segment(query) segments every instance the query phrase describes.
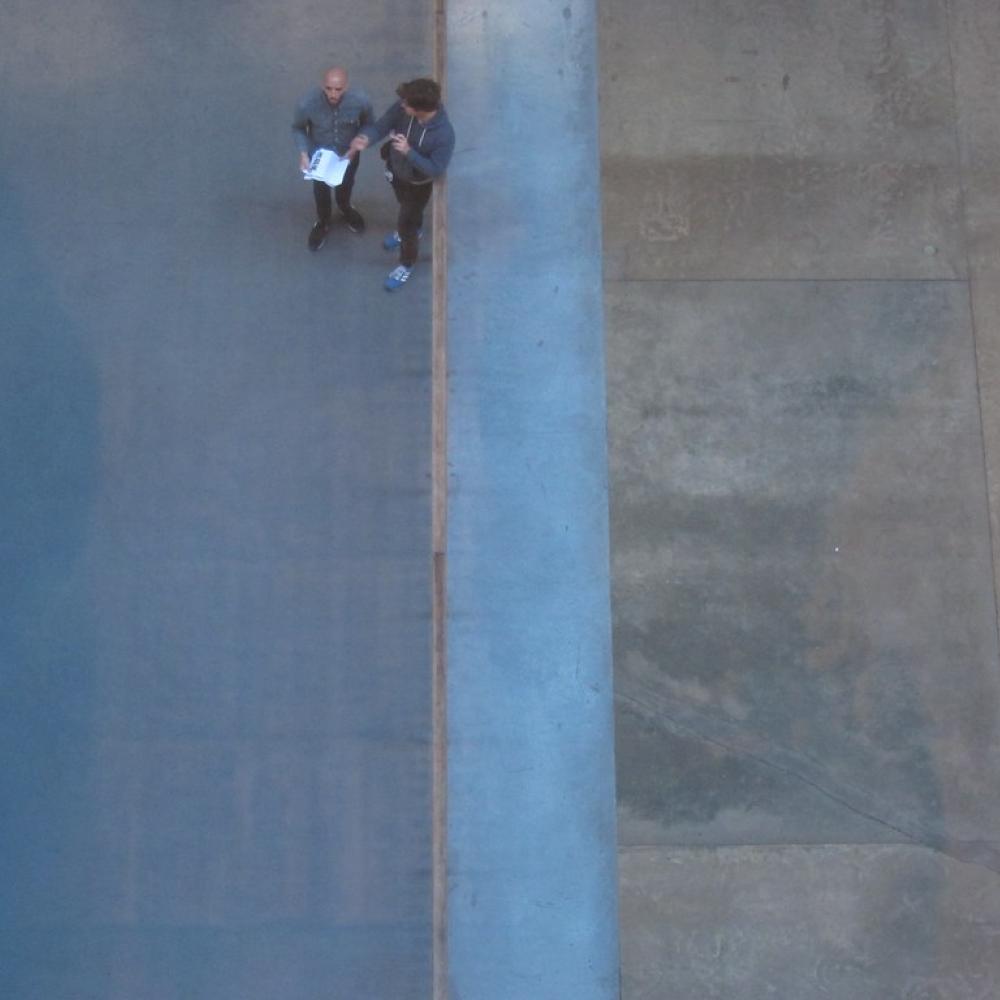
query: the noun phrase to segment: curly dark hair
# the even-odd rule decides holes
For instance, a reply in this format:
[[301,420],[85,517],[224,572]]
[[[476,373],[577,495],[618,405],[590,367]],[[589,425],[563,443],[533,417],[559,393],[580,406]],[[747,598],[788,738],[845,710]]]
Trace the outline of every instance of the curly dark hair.
[[441,99],[441,90],[437,82],[428,78],[418,78],[401,84],[396,89],[397,95],[410,107],[418,111],[434,111],[439,107]]

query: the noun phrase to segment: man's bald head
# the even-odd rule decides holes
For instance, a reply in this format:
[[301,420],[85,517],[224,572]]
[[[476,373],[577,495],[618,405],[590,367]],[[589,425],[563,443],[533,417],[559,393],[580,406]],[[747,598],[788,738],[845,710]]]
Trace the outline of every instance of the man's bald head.
[[348,85],[348,74],[345,68],[334,65],[326,70],[322,79],[322,88],[327,99],[331,105],[338,105]]

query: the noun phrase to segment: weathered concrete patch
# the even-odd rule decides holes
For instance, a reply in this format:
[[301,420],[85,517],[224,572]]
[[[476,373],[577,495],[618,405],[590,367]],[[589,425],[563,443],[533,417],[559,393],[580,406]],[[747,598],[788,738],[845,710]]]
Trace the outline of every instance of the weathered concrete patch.
[[942,5],[934,0],[905,4],[844,0],[833,4],[812,0],[796,4],[723,0],[702,4],[639,4],[605,0],[601,3],[602,158],[605,175],[605,274],[612,279],[791,277],[942,278],[965,274],[957,158],[954,136],[947,19]]
[[814,846],[624,849],[620,852],[623,1000],[662,1000],[666,997],[687,997],[705,1000],[819,998],[823,1000],[994,1000],[1000,988],[1000,876],[920,848],[888,845]]
[[618,714],[618,783],[623,844],[687,842],[697,827],[700,842],[767,841],[778,835],[800,842],[913,838],[996,864],[1000,817],[995,778],[1000,757],[996,718],[1000,694],[980,432],[967,289],[955,283],[625,283],[608,288],[614,633]]

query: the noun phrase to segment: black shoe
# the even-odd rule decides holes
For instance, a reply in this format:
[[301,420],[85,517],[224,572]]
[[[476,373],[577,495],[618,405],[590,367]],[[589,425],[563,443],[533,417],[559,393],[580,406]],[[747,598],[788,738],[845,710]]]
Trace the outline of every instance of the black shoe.
[[311,251],[317,251],[324,245],[328,231],[328,223],[321,221],[317,221],[312,228],[309,234],[308,241],[308,246]]
[[352,233],[362,233],[365,229],[365,222],[361,214],[352,207],[344,211],[343,214],[349,229]]

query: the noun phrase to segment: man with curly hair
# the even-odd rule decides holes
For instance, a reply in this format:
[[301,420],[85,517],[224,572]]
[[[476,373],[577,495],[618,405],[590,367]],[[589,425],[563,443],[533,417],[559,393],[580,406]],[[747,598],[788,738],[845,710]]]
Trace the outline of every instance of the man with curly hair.
[[350,152],[360,152],[372,142],[389,137],[381,152],[386,164],[386,174],[392,185],[399,207],[396,231],[384,237],[383,247],[388,250],[399,249],[399,264],[385,279],[384,286],[389,292],[398,289],[408,280],[417,259],[424,212],[431,196],[434,181],[444,175],[455,147],[455,134],[441,100],[441,89],[435,80],[419,78],[398,85],[396,92],[399,99],[373,124],[362,128],[349,146]]

